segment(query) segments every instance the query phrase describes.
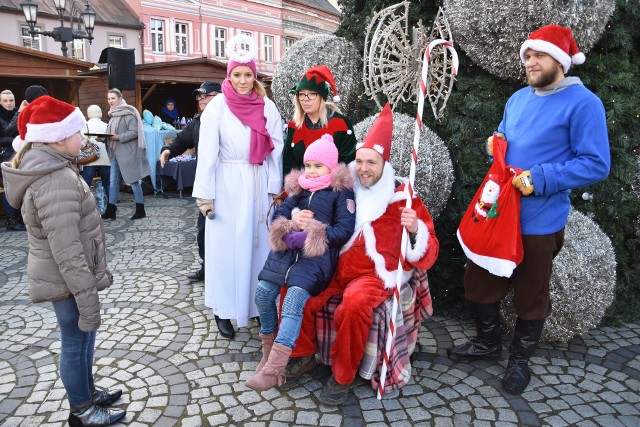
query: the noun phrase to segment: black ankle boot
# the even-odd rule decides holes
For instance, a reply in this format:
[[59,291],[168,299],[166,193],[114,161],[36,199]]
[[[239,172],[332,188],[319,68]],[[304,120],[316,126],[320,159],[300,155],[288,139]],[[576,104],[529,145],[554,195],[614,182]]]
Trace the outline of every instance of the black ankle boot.
[[502,347],[500,327],[500,302],[492,304],[487,304],[471,303],[471,308],[475,321],[477,336],[469,339],[469,341],[460,345],[447,349],[447,355],[453,360],[460,361],[483,360],[494,360],[499,359],[502,353]]
[[111,219],[115,220],[116,218],[117,206],[109,203],[106,208],[105,212],[101,216],[102,219]]
[[140,219],[146,217],[146,213],[144,208],[144,204],[136,203],[136,209],[135,214],[129,219],[133,220]]
[[122,389],[115,389],[107,391],[94,390],[92,394],[92,398],[95,404],[99,406],[106,407],[110,406],[120,398],[122,394]]
[[506,372],[502,380],[502,388],[510,394],[519,395],[526,389],[530,382],[531,377],[531,373],[528,367],[529,358],[533,355],[539,342],[544,324],[544,320],[524,320],[517,318],[513,341],[509,349],[511,354],[509,360]]
[[226,338],[233,339],[235,336],[235,331],[231,322],[229,319],[220,319],[216,314],[215,319],[219,331],[222,336]]
[[68,420],[70,427],[100,427],[112,425],[121,419],[126,415],[126,411],[118,409],[104,408],[93,403],[89,408],[81,412],[70,412]]

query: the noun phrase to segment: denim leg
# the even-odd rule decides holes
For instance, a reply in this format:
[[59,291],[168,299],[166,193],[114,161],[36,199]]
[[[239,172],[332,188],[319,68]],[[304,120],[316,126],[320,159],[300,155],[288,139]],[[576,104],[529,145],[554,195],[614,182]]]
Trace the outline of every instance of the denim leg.
[[119,166],[115,157],[111,159],[110,176],[109,199],[109,203],[115,205],[117,201],[119,194],[120,172]]
[[144,204],[143,190],[142,189],[140,181],[136,181],[138,182],[131,183],[130,185],[132,189],[134,197],[135,203],[140,204]]
[[95,389],[94,382],[93,369],[95,342],[97,331],[93,331],[89,333],[90,335],[90,339],[89,344],[87,350],[87,368],[89,389],[92,395]]
[[53,301],[53,306],[60,329],[61,343],[61,351],[59,362],[60,376],[68,396],[70,405],[80,405],[90,401],[91,395],[89,378],[92,374],[92,363],[90,366],[88,361],[93,359],[93,346],[95,342],[95,332],[83,332],[77,327],[80,316],[75,299],[71,297],[63,300]]
[[259,280],[256,290],[255,297],[255,301],[260,317],[261,328],[260,331],[263,334],[269,334],[274,332],[277,328],[277,323],[278,319],[275,301],[280,292],[280,286],[271,282]]
[[110,173],[111,169],[110,166],[98,166],[98,173],[101,179],[102,184],[106,194],[107,198],[109,197],[110,189]]
[[89,187],[91,187],[93,178],[95,175],[96,170],[96,166],[83,166],[82,175],[83,178]]
[[8,201],[4,193],[2,195],[2,204],[7,215],[12,216],[16,211],[8,202]]
[[288,288],[287,293],[282,308],[280,328],[277,336],[275,342],[290,348],[294,348],[301,329],[303,311],[306,303],[310,296],[309,292],[304,289],[293,286]]

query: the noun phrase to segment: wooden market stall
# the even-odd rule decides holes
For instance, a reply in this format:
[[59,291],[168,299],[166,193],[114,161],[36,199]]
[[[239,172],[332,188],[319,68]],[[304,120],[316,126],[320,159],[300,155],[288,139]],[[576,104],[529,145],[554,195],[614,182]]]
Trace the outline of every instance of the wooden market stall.
[[[129,91],[123,91],[123,95],[129,104],[135,105],[140,112],[148,108],[155,116],[159,113],[166,99],[171,97],[175,100],[180,116],[191,117],[197,112],[197,104],[192,95],[192,91],[200,86],[203,81],[208,80],[216,81],[221,83],[226,77],[226,62],[204,58],[201,58],[145,64],[139,64],[135,66],[135,90]],[[108,87],[108,73],[106,69],[83,72],[81,76],[95,78],[83,83],[80,89],[79,104],[84,112],[90,104],[96,104],[102,107],[105,114],[108,109],[106,102]],[[259,72],[258,78],[268,86],[270,82],[270,76]]]
[[40,85],[46,88],[51,96],[74,105],[78,106],[80,87],[84,81],[97,79],[91,76],[81,76],[80,72],[88,71],[94,64],[88,62],[16,46],[0,42],[0,91],[7,89],[13,91],[17,107],[24,98],[25,89],[32,85]]

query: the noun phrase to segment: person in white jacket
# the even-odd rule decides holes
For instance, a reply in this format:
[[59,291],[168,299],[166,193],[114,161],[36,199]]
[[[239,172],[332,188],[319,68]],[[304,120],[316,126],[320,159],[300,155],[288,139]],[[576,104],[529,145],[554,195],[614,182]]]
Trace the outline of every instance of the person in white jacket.
[[[257,79],[256,65],[253,58],[231,56],[227,68],[227,76],[222,85],[222,93],[209,102],[202,115],[198,151],[198,162],[192,195],[196,197],[202,215],[215,213],[214,219],[209,215],[205,227],[205,306],[212,308],[220,334],[227,338],[233,338],[236,333],[229,319],[237,319],[237,327],[246,327],[250,318],[259,316],[254,297],[260,272],[270,251],[267,221],[270,204],[282,189],[282,163],[283,137],[281,117],[274,103],[266,97],[264,88]],[[238,46],[254,41],[245,36]],[[232,39],[228,46],[235,46]]]
[[[83,141],[83,145],[89,142],[96,144],[98,148],[99,155],[98,159],[83,166],[82,175],[88,186],[91,187],[93,178],[95,177],[97,171],[99,175],[107,197],[109,196],[110,176],[110,160],[104,142],[97,141],[95,137],[86,137]],[[102,109],[97,105],[90,105],[87,109],[87,115],[88,119],[85,126],[82,130],[82,134],[106,134],[108,124],[102,120]]]

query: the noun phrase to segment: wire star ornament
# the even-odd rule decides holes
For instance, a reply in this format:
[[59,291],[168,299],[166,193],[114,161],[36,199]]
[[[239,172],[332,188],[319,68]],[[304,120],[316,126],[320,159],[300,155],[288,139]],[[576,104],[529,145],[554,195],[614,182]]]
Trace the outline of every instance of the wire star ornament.
[[[409,28],[408,22],[410,2],[405,1],[376,12],[368,25],[365,40],[363,78],[365,94],[375,101],[380,109],[388,100],[393,110],[401,103],[417,103],[417,85],[420,80],[423,54],[430,40],[443,39],[454,42],[444,11],[440,7],[431,31],[428,36],[420,20],[415,28]],[[438,45],[432,52],[427,85],[429,89],[427,97],[432,108],[434,116],[437,120],[442,116],[455,79],[452,69],[452,59],[447,49]]]

